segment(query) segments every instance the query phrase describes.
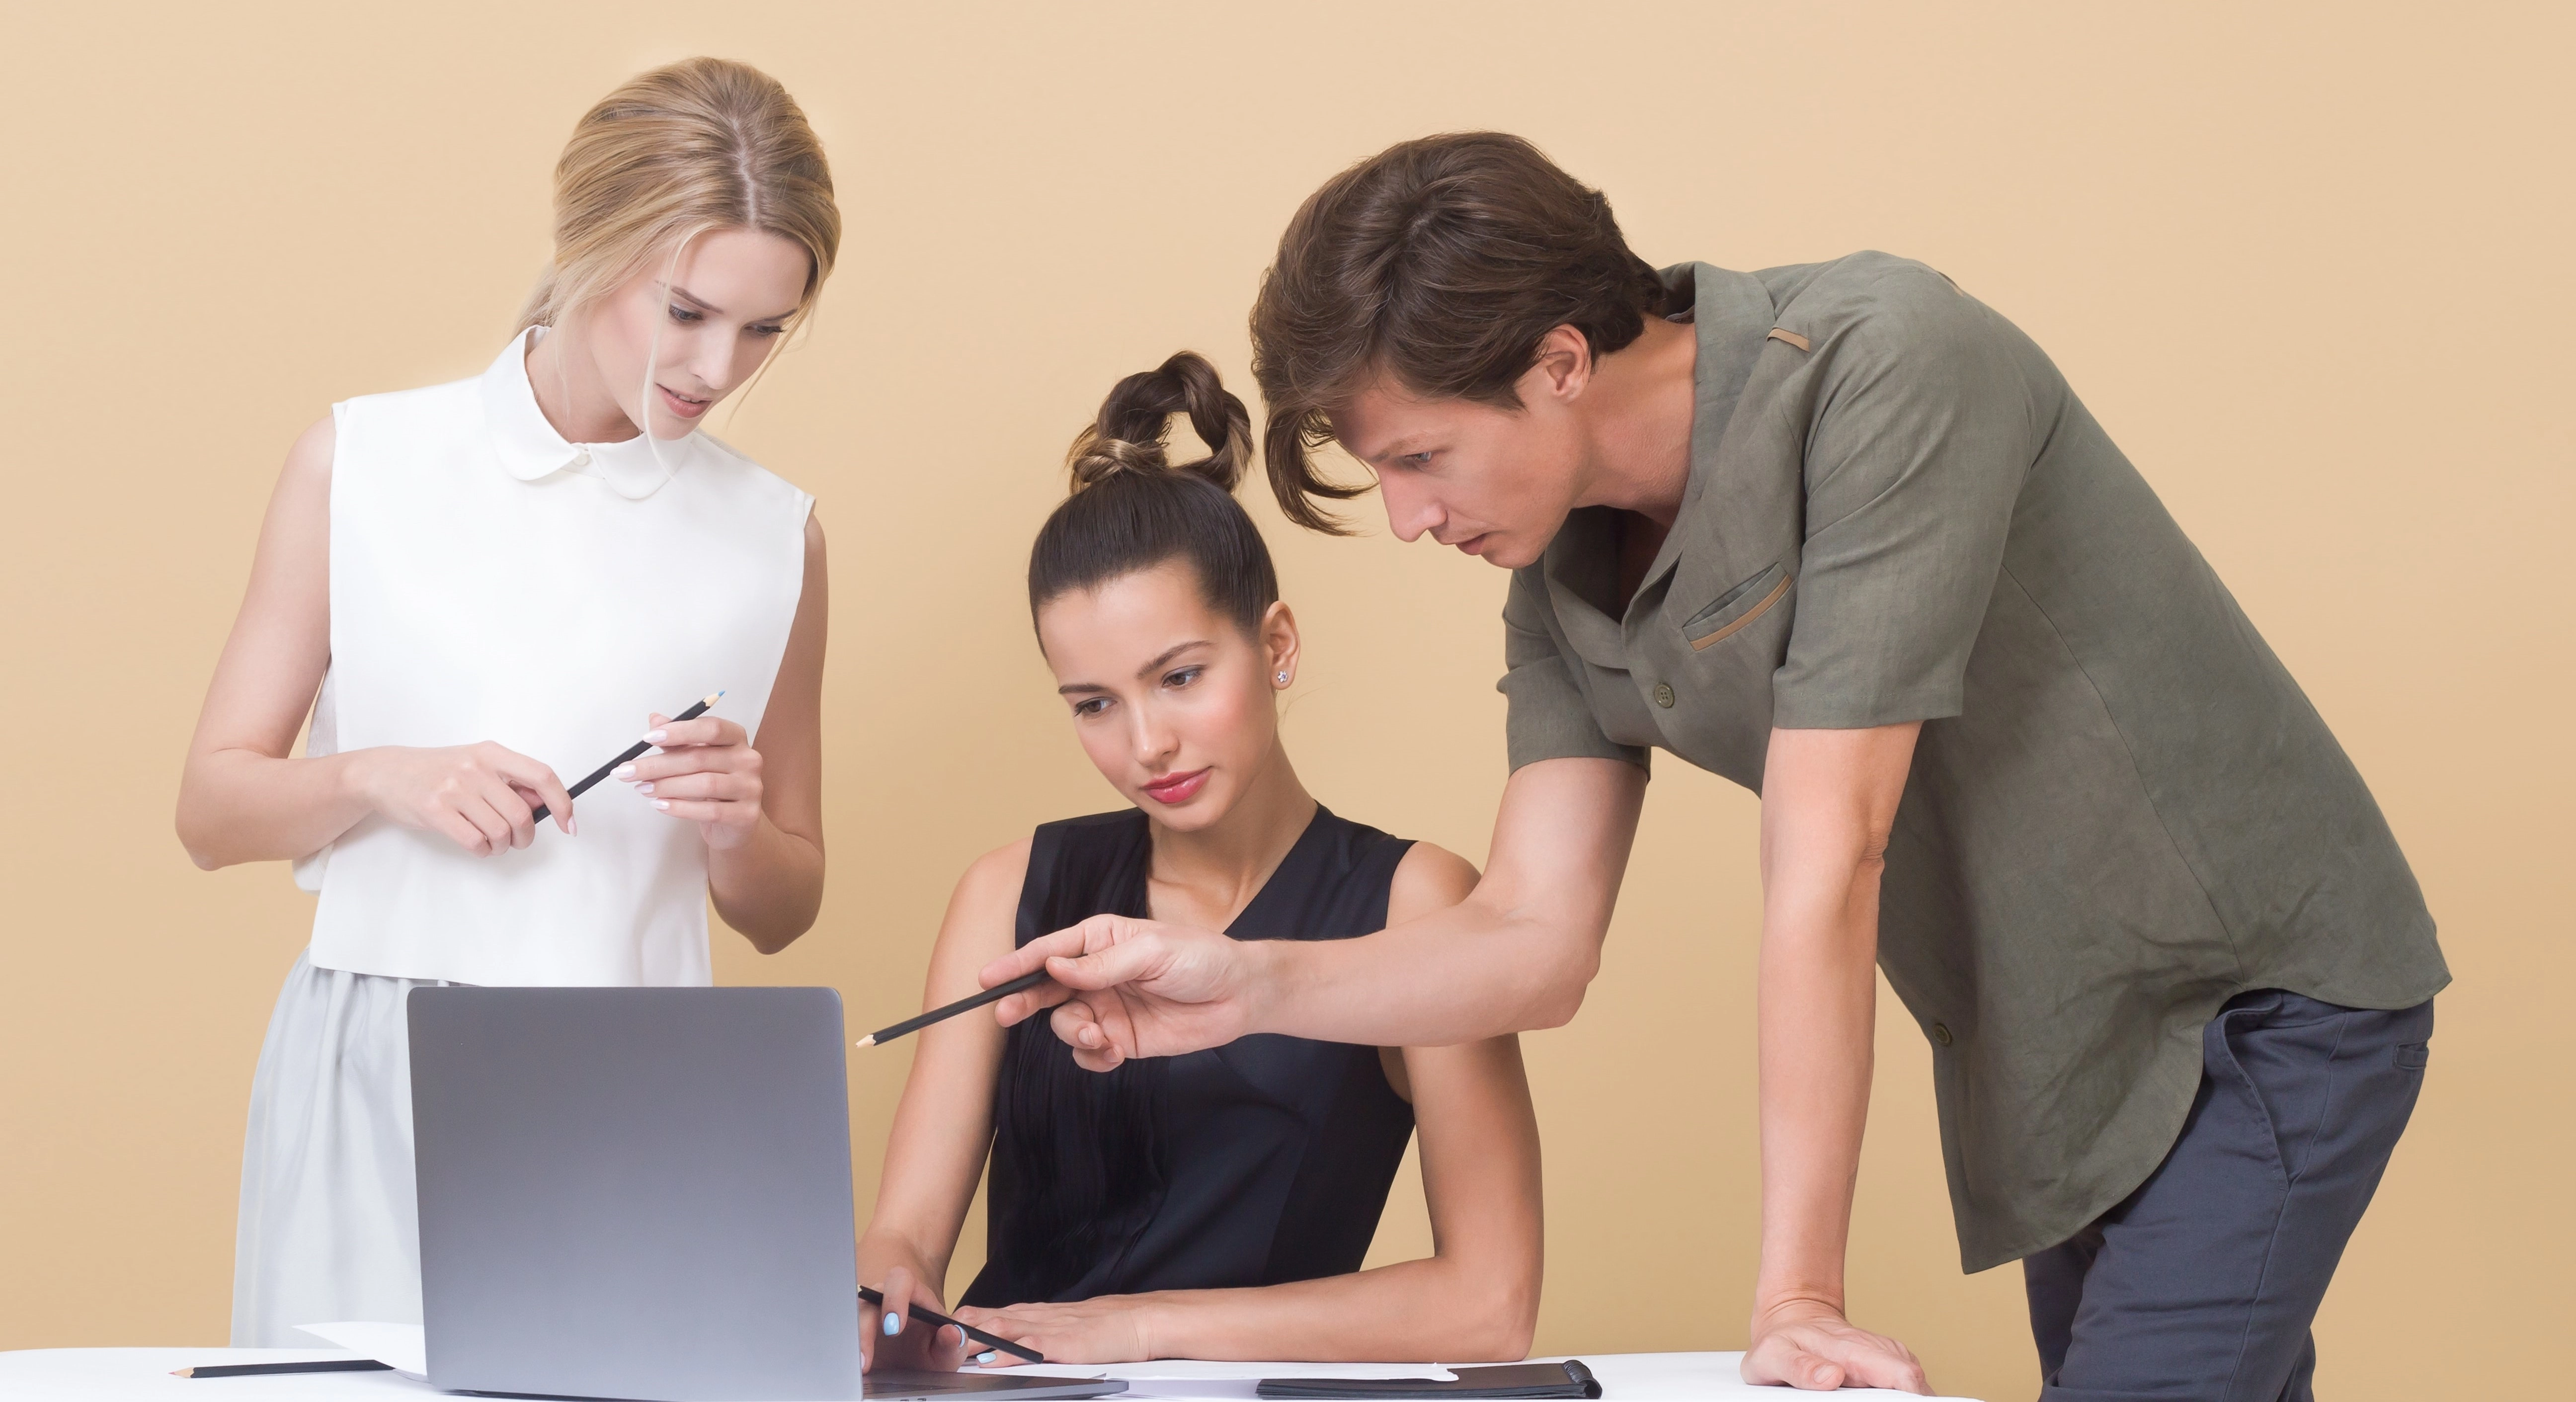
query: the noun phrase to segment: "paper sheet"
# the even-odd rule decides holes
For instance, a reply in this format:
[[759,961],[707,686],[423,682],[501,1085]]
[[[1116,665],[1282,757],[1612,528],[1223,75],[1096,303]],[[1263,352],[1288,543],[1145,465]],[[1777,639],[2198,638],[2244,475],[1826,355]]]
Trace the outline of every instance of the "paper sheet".
[[426,1357],[424,1325],[346,1321],[295,1326],[299,1331],[315,1335],[339,1347],[367,1356],[411,1377],[426,1380]]
[[[1401,1363],[1234,1362],[1166,1359],[1145,1362],[1081,1366],[1078,1371],[1099,1371],[1110,1377],[1130,1380],[1249,1381],[1278,1377],[1325,1378],[1348,1380],[1375,1380],[1405,1378],[1453,1379],[1455,1375],[1440,1365],[1417,1362]],[[1063,1372],[1066,1365],[1026,1365],[1010,1368],[988,1368],[977,1371],[1002,1374]]]

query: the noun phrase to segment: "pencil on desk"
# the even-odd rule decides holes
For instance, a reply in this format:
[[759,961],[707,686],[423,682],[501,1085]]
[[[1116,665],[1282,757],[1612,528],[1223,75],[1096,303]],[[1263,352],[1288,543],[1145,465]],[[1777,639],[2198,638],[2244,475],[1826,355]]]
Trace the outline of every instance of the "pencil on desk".
[[881,1044],[964,1012],[988,1005],[1012,994],[1031,990],[1048,979],[1043,968],[882,1029],[858,1039],[856,1046],[863,1048]]
[[[568,789],[568,796],[577,798],[604,779],[619,766],[639,757],[653,747],[651,742],[639,740]],[[671,718],[668,724],[694,719],[703,714],[726,693],[720,690],[695,703]],[[549,816],[549,806],[540,804],[532,813],[531,822],[540,822]]]
[[372,1359],[333,1359],[203,1366],[173,1370],[172,1376],[197,1379],[260,1375],[391,1370],[391,1365]]

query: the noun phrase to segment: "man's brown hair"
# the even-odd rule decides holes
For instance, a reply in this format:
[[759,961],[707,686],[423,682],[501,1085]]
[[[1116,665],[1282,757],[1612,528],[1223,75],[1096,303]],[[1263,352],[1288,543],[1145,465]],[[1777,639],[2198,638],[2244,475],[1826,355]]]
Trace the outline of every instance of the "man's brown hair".
[[1654,269],[1629,249],[1604,197],[1558,168],[1526,140],[1506,133],[1442,134],[1401,143],[1331,179],[1302,205],[1285,232],[1251,315],[1252,370],[1268,409],[1263,458],[1282,512],[1301,526],[1338,535],[1348,531],[1317,499],[1347,500],[1368,490],[1321,477],[1310,454],[1331,439],[1330,412],[1381,378],[1413,394],[1520,407],[1515,383],[1534,365],[1541,340],[1559,325],[1580,331],[1596,356],[1632,343],[1668,296]]

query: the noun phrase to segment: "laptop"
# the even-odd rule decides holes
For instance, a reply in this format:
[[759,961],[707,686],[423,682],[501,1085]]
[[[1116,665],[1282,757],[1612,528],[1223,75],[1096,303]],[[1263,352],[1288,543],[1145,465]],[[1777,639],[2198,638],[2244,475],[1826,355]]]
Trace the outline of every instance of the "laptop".
[[862,1371],[844,1033],[838,993],[824,988],[416,988],[408,1001],[428,1381],[447,1391],[656,1402],[850,1402],[865,1398],[1094,1398],[1125,1390],[1123,1380]]

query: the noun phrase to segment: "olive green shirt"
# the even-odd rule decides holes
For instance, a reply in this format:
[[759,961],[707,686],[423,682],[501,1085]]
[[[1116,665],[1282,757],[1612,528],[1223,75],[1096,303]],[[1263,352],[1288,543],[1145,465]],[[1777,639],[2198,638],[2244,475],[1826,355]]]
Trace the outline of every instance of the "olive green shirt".
[[1690,476],[1678,520],[1630,601],[1617,605],[1619,513],[1576,510],[1536,564],[1515,573],[1505,614],[1511,764],[1589,755],[1644,764],[1652,746],[1759,791],[1772,728],[1858,728],[1924,721],[1885,860],[1878,963],[1932,1044],[1943,1145],[1964,1267],[1975,1271],[2060,1243],[2140,1185],[2178,1137],[2201,1075],[2201,1028],[2233,993],[2275,987],[2358,1008],[2412,1007],[2449,981],[2420,890],[2367,788],[2317,713],[2189,540],[2033,341],[1929,267],[1865,252],[1830,263],[1743,273],[1690,264],[1665,273],[1699,338]]

